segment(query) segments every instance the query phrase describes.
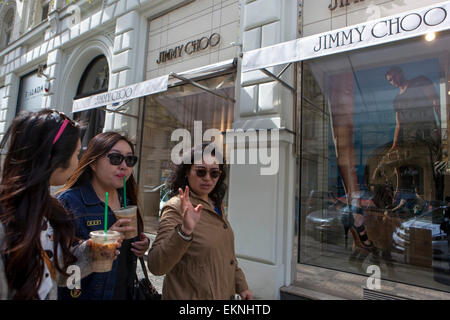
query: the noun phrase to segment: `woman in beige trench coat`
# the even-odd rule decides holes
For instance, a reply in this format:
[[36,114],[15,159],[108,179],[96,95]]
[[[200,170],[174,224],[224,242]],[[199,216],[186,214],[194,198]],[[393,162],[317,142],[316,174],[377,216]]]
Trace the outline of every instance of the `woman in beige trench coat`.
[[219,164],[220,155],[213,153],[209,155],[203,155],[203,164],[194,164],[194,149],[190,155],[177,168],[169,179],[169,185],[173,196],[165,205],[162,210],[160,224],[157,236],[148,255],[148,265],[151,272],[156,275],[166,275],[163,285],[162,299],[215,299],[224,300],[233,298],[235,294],[239,294],[242,299],[253,299],[253,293],[248,288],[244,273],[239,267],[235,256],[234,239],[234,234],[225,214],[222,203],[226,190],[225,180],[226,174],[224,164]]

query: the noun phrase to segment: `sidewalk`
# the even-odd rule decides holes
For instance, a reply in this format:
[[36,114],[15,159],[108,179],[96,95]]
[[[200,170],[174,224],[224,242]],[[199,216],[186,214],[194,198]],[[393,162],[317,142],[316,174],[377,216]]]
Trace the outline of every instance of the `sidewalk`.
[[[157,232],[159,223],[159,218],[155,216],[144,216],[145,234],[150,240],[150,244],[149,249],[156,237]],[[150,280],[160,294],[162,292],[162,288],[164,276],[156,276],[150,273],[148,269],[147,270]],[[137,274],[139,279],[144,278],[144,274],[141,267],[141,265],[138,261],[137,268]],[[148,251],[144,259],[145,263],[147,267],[147,264],[147,257]]]
[[[162,288],[164,277],[165,276],[156,276],[151,273],[147,268],[148,275],[152,283],[158,291],[160,293],[162,292]],[[139,279],[144,278],[144,274],[141,267],[141,265],[138,261],[137,267],[137,271],[136,272]],[[156,236],[156,234],[147,233],[145,233],[150,239],[150,248]],[[147,267],[147,254],[144,258],[144,260]]]

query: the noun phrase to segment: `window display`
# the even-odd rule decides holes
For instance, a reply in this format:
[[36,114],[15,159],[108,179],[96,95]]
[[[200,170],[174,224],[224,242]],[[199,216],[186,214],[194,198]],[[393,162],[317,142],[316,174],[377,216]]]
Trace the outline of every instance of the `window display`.
[[[212,128],[219,129],[222,133],[231,128],[234,112],[234,103],[230,101],[217,96],[190,84],[183,84],[169,88],[166,92],[145,97],[145,101],[141,142],[142,150],[139,179],[139,184],[142,191],[140,197],[143,209],[145,226],[148,231],[154,220],[150,216],[159,216],[163,205],[170,197],[165,183],[173,168],[171,161],[171,152],[180,141],[172,141],[172,133],[178,129],[187,129],[194,138],[194,121],[201,121],[202,127],[202,134],[207,130]],[[231,98],[234,98],[235,72],[202,80],[198,82],[204,86]],[[223,200],[226,208],[227,199]]]
[[300,243],[299,262],[365,275],[368,265],[379,265],[383,279],[450,291],[450,270],[447,233],[450,208],[450,169],[448,165],[448,126],[450,107],[448,100],[450,87],[449,66],[450,34],[440,33],[434,41],[426,41],[424,37],[303,62],[301,200]]

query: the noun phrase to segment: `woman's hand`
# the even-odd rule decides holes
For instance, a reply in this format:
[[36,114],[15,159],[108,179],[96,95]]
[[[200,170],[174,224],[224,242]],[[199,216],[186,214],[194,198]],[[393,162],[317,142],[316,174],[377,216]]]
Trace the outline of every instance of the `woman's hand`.
[[180,187],[179,189],[179,193],[181,201],[181,214],[183,219],[182,228],[181,226],[182,232],[188,235],[192,234],[197,224],[200,219],[200,214],[203,206],[200,203],[195,209],[190,201],[189,194],[189,188],[187,185],[184,192]]
[[140,236],[140,241],[133,242],[132,244],[133,248],[131,248],[131,251],[138,257],[143,257],[148,249],[149,247],[150,242],[148,238],[143,234],[145,233],[141,233]]
[[241,296],[242,300],[253,300],[253,292],[250,290],[248,289],[244,291],[239,294]]
[[131,219],[119,219],[113,224],[109,230],[116,231],[122,233],[136,231],[136,227],[130,226],[129,225],[131,221]]
[[[115,248],[119,249],[121,247],[122,243],[122,238],[119,238],[117,241],[117,247]],[[90,239],[86,241],[86,245],[89,247],[92,247],[92,239],[91,241]],[[115,257],[114,259],[115,261],[120,253],[120,251],[118,250],[115,251]],[[83,241],[80,241],[80,245],[82,242]]]

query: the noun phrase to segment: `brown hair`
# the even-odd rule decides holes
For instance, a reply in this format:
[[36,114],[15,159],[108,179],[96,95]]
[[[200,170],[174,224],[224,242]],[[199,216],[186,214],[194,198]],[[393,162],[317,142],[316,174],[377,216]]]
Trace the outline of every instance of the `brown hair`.
[[[5,228],[5,265],[6,277],[10,288],[16,291],[13,299],[37,299],[39,286],[44,272],[44,262],[41,256],[41,246],[40,237],[45,217],[54,230],[54,265],[59,272],[66,274],[64,270],[78,259],[69,251],[75,238],[75,228],[73,217],[67,213],[55,198],[51,196],[49,191],[51,174],[58,168],[67,168],[80,138],[80,129],[78,124],[67,118],[64,114],[54,110],[45,109],[38,112],[23,112],[18,115],[8,129],[0,145],[2,149],[9,141],[9,145],[3,167],[0,188],[0,220]],[[62,127],[64,120],[68,120],[69,124],[64,129],[58,140],[54,143],[55,138]],[[58,262],[58,245],[62,252],[63,268]]]
[[[90,166],[101,157],[107,154],[114,146],[118,142],[122,140],[128,143],[134,155],[135,152],[133,143],[128,138],[116,132],[105,132],[97,135],[89,142],[88,146],[80,160],[78,167],[75,172],[65,185],[57,192],[58,194],[66,190],[86,184],[91,182],[94,173],[93,172]],[[138,207],[137,212],[138,226],[142,232],[143,230],[143,220],[140,213],[138,195],[138,188],[133,172],[126,183],[127,196],[132,200],[130,204],[134,204]]]

